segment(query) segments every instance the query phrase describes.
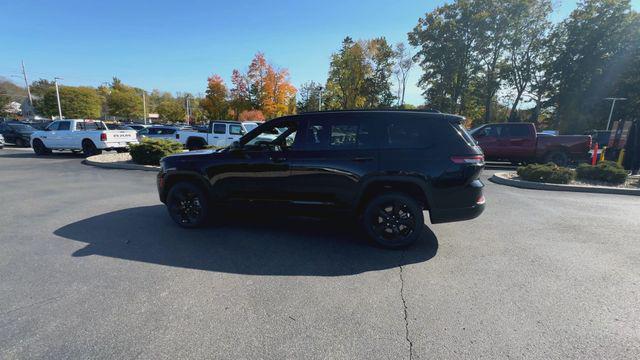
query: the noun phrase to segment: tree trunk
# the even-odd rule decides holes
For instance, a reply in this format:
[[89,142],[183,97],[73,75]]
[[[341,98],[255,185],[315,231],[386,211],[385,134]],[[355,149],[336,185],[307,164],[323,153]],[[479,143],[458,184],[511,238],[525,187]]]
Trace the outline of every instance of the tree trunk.
[[516,122],[516,115],[517,107],[519,104],[520,99],[521,101],[522,91],[518,91],[518,93],[513,105],[512,106],[509,117],[508,122]]

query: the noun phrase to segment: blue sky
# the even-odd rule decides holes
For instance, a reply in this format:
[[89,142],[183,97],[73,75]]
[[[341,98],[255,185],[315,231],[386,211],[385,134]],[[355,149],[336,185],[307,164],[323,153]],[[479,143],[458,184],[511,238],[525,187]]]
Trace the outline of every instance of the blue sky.
[[[24,59],[30,79],[63,77],[62,84],[97,86],[117,75],[126,83],[149,90],[158,89],[166,91],[199,93],[204,92],[208,75],[218,73],[228,82],[232,69],[238,68],[244,71],[255,53],[261,50],[275,66],[289,68],[293,83],[297,86],[306,81],[325,81],[331,53],[338,49],[343,38],[348,35],[357,40],[384,36],[392,43],[407,40],[406,35],[416,24],[419,17],[443,2],[439,1],[328,0],[320,1],[285,0],[263,1],[244,0],[228,1],[152,1],[40,1],[6,1],[0,5],[0,21],[3,25],[0,41],[3,50],[0,59],[0,76],[19,74],[20,59]],[[415,84],[422,71],[416,67],[412,71],[406,102],[417,104],[424,102]],[[565,17],[575,6],[575,0],[557,3],[555,19]],[[634,7],[638,9],[640,0],[634,0]]]

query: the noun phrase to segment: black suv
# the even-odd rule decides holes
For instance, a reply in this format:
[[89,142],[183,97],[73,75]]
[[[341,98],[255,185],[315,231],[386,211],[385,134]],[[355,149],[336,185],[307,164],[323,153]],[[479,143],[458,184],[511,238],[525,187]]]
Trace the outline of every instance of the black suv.
[[220,150],[206,150],[169,156],[162,159],[157,181],[160,200],[167,205],[170,216],[181,226],[190,228],[203,225],[211,213],[225,206],[236,204],[249,205],[278,204],[300,213],[306,210],[327,210],[350,213],[360,220],[365,231],[373,240],[386,247],[404,247],[414,242],[424,229],[423,210],[428,210],[432,223],[466,220],[479,216],[484,209],[483,183],[478,179],[485,162],[483,154],[462,125],[463,117],[453,115],[415,111],[330,111],[283,117],[266,122],[248,133],[230,147]]

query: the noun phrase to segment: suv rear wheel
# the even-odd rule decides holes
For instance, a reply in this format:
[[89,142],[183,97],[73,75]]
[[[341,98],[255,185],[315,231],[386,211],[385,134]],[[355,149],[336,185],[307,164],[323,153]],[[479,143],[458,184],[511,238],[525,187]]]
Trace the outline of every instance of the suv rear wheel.
[[363,214],[362,222],[364,229],[370,238],[380,245],[389,248],[400,248],[408,246],[415,242],[419,238],[422,233],[424,225],[424,217],[422,208],[414,199],[402,193],[389,193],[376,196],[367,204]]
[[194,228],[202,226],[206,223],[209,215],[209,199],[203,190],[194,184],[187,182],[179,182],[172,186],[168,194],[166,202],[168,211],[172,219],[179,225],[186,228]]

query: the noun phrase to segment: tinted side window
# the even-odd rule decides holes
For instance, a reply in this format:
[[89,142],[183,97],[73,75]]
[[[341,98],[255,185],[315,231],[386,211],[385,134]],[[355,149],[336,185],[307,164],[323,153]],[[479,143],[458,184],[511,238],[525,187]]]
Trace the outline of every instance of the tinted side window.
[[332,119],[316,118],[318,119],[310,119],[306,134],[305,149],[314,150],[334,150],[363,149],[374,148],[375,146],[372,128],[369,122],[346,118],[344,119]]
[[225,134],[226,132],[226,124],[214,124],[213,127],[213,132],[216,134]]
[[54,122],[50,124],[47,128],[47,129],[51,131],[55,131],[58,130],[59,122]]
[[508,127],[509,130],[508,133],[510,137],[529,137],[530,132],[529,131],[529,127],[526,125],[513,125]]
[[58,126],[58,130],[70,130],[70,122],[68,121],[61,121]]
[[426,148],[432,146],[434,141],[434,133],[432,130],[431,121],[419,118],[399,117],[399,118],[386,119],[383,134],[383,147],[392,149],[395,148]]
[[229,133],[232,135],[241,135],[243,134],[243,130],[241,126],[239,125],[230,125],[229,128]]

